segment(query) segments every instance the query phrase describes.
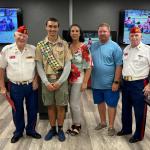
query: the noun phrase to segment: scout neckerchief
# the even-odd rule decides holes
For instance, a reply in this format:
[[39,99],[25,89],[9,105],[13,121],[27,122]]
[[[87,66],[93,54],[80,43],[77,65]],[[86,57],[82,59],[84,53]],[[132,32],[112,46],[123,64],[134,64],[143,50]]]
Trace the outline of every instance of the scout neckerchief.
[[48,63],[52,69],[55,73],[58,73],[58,69],[59,71],[62,67],[59,63],[55,57],[53,53],[52,48],[48,43],[45,43],[45,41],[40,41],[42,42],[38,43],[38,46],[41,50],[42,55],[46,57]]

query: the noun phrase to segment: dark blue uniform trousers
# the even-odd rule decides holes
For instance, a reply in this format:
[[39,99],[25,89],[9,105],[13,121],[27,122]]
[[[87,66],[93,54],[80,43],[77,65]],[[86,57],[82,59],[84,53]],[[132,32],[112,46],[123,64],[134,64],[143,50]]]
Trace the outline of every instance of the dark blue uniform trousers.
[[147,110],[147,106],[145,102],[144,101],[144,94],[143,90],[145,85],[146,85],[147,81],[145,78],[144,80],[128,81],[123,80],[122,95],[122,130],[126,133],[131,133],[132,131],[132,107],[133,105],[134,111],[136,124],[136,128],[134,133],[133,136],[135,138],[139,139],[143,139],[145,130],[146,118]]
[[38,101],[38,94],[37,90],[35,91],[33,91],[32,87],[32,83],[29,84],[19,85],[12,83],[10,83],[10,95],[11,99],[15,102],[14,103],[16,109],[16,113],[13,109],[12,111],[13,119],[16,129],[14,133],[15,136],[18,136],[23,134],[25,126],[24,113],[24,106],[23,108],[24,101],[25,99],[27,114],[27,118],[26,133],[35,133],[35,128],[37,119]]

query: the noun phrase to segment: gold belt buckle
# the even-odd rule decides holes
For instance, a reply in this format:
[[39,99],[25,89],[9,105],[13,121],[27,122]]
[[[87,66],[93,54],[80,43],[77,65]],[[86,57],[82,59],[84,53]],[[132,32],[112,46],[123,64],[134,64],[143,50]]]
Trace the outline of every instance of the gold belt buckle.
[[125,79],[127,81],[132,81],[132,76],[125,76],[124,80]]
[[128,81],[132,81],[132,76],[126,76],[125,75],[124,80]]
[[132,76],[128,76],[128,81],[132,81]]
[[22,85],[27,84],[28,86],[29,82],[30,81],[22,81],[21,83]]

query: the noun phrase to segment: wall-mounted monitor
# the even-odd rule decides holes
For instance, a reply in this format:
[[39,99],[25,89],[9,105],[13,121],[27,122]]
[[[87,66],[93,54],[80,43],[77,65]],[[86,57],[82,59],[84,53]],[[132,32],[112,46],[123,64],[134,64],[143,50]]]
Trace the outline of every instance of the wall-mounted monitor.
[[[85,42],[84,40],[85,43],[90,45],[95,42],[99,41],[98,35],[98,31],[93,31],[95,30],[91,31],[93,30],[89,31],[91,30],[87,30],[83,31]],[[111,39],[116,42],[117,40],[117,32],[115,31],[111,31]],[[62,35],[65,40],[68,41],[68,37],[67,39],[68,35],[68,30],[63,30]]]
[[[99,41],[98,35],[98,31],[84,31],[85,43],[88,44],[89,43],[90,45],[91,41],[93,43]],[[115,31],[111,31],[111,39],[116,42],[117,40],[117,32]]]
[[98,32],[96,31],[84,31],[84,34],[85,44],[91,45],[93,43],[99,41],[98,34]]
[[14,33],[17,29],[19,26],[23,25],[23,21],[22,12],[20,8],[2,8],[1,6],[0,11],[0,44],[4,44],[13,43],[14,41]]
[[129,38],[129,33],[131,28],[136,26],[140,28],[142,33],[142,42],[146,44],[150,44],[150,10],[132,9],[126,9],[128,10],[124,10],[120,12],[120,16],[119,29],[119,40],[118,38],[119,43],[125,44],[129,44],[130,43]]

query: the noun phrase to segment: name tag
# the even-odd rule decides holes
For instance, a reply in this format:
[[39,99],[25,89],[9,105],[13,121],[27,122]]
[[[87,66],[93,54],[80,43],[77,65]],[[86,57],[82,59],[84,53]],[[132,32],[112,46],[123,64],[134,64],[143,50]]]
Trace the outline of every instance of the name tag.
[[34,57],[32,56],[27,56],[26,59],[34,59]]

